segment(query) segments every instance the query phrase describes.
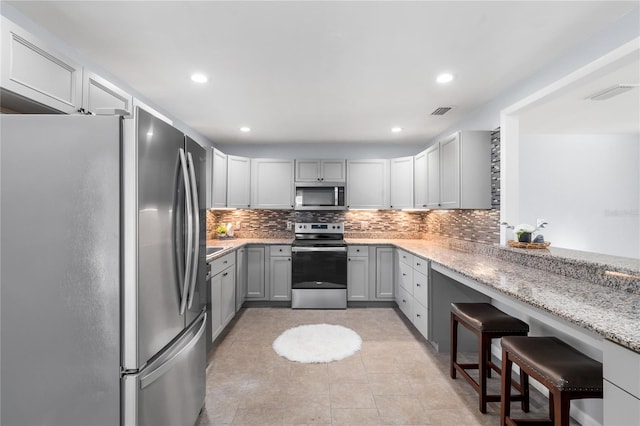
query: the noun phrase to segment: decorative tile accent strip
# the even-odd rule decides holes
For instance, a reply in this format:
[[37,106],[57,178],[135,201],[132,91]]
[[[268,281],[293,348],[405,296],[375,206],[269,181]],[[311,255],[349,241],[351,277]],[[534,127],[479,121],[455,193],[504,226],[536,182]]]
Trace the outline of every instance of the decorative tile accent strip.
[[491,132],[491,204],[493,209],[500,209],[500,154],[501,150],[500,139],[501,141],[500,132],[500,127]]
[[386,238],[421,239],[424,232],[424,220],[426,213],[421,211],[415,212],[388,210],[364,211],[305,211],[283,210],[254,210],[208,210],[207,215],[207,234],[211,235],[219,224],[234,223],[235,235],[241,238],[263,238],[266,234],[273,235],[279,235],[283,238],[293,237],[293,230],[287,230],[287,222],[318,222],[322,223],[341,222],[345,223],[345,234],[351,238]]
[[493,209],[489,210],[430,210],[426,216],[426,238],[433,236],[437,236],[487,244],[495,244],[499,242],[500,233],[499,226],[499,221],[500,215],[499,210]]

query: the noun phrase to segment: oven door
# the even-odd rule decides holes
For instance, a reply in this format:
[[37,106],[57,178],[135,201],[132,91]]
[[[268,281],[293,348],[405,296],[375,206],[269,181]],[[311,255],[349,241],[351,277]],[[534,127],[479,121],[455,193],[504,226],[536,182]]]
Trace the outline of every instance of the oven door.
[[346,246],[294,246],[292,249],[292,289],[345,289],[347,285],[347,250]]

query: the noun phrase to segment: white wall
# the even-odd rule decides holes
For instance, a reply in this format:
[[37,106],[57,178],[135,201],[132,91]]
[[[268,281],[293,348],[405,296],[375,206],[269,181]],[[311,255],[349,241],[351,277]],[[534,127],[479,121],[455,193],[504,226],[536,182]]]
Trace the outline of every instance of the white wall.
[[547,241],[552,241],[552,246],[640,259],[640,135],[611,134],[607,135],[547,134],[524,134],[520,136],[519,159],[519,221],[535,225],[538,218],[547,219],[549,226],[541,231]]

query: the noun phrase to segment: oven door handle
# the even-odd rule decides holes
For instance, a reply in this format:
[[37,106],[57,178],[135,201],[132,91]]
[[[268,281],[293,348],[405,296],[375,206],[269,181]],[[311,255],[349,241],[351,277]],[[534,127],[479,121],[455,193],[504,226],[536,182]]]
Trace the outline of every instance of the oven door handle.
[[348,248],[344,247],[297,247],[296,246],[292,247],[292,253],[309,252],[346,252]]

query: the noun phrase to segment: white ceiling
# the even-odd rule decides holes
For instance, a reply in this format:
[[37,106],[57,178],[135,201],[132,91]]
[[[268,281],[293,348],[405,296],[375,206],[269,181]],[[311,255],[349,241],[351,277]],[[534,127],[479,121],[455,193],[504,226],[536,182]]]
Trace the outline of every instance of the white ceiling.
[[[640,134],[640,62],[637,53],[622,63],[589,76],[554,95],[549,100],[540,103],[519,115],[519,126],[521,133],[554,134],[564,133],[569,134]],[[608,88],[613,87],[619,84],[638,86],[606,100],[591,100],[590,97]]]
[[[326,142],[371,142],[424,143],[457,122],[467,114],[529,76],[637,6],[637,1],[618,2],[606,1],[533,2],[441,1],[405,2],[391,1],[319,2],[109,1],[105,2],[29,1],[5,1],[36,22],[184,123],[217,143]],[[438,85],[434,79],[442,71],[451,71],[457,79],[445,86]],[[198,86],[188,79],[195,70],[208,74],[209,83]],[[455,106],[446,116],[435,117],[429,115],[438,106]],[[403,133],[390,133],[391,126],[402,126]],[[239,133],[240,126],[251,126],[251,133]]]

